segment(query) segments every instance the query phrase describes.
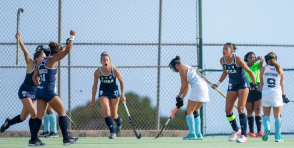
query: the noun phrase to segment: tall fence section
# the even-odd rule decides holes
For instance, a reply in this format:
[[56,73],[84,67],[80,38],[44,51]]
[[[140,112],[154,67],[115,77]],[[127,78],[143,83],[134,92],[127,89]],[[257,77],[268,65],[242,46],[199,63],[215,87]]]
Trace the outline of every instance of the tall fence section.
[[[21,37],[32,58],[37,45],[42,44],[46,47],[52,41],[58,42],[64,45],[71,29],[77,31],[72,51],[58,64],[60,74],[57,79],[56,86],[67,113],[78,127],[74,127],[69,124],[69,128],[75,130],[106,130],[107,128],[104,122],[104,114],[96,93],[96,103],[92,108],[88,105],[92,97],[92,88],[94,81],[94,73],[100,65],[100,54],[105,51],[109,54],[114,64],[122,75],[125,85],[125,94],[130,113],[138,130],[153,130],[160,129],[169,117],[175,107],[175,98],[180,89],[181,83],[179,74],[172,72],[168,66],[169,62],[179,54],[181,61],[196,68],[199,66],[199,60],[198,1],[190,0],[180,1],[172,0],[118,1],[103,1],[87,0],[82,3],[76,0],[70,1],[55,0],[47,2],[22,1],[5,1],[3,5],[4,11],[10,12],[0,16],[1,21],[0,50],[1,55],[0,62],[0,92],[4,97],[1,102],[0,107],[1,116],[0,122],[4,121],[7,116],[11,118],[21,113],[22,104],[18,97],[18,90],[25,77],[26,65],[22,51],[19,52],[19,64],[15,65],[16,43],[15,36],[16,21],[14,20],[17,9],[22,7],[25,12],[21,14],[20,29]],[[231,134],[231,127],[225,116],[225,99],[209,87],[210,102],[203,104],[203,135]],[[293,95],[291,91],[294,84],[291,79],[294,72],[290,64],[293,45],[237,44],[237,55],[243,57],[248,51],[253,51],[259,56],[263,56],[273,50],[278,56],[278,61],[285,71],[285,91],[290,100]],[[211,82],[217,82],[221,75],[219,59],[222,55],[223,44],[204,44],[202,49],[204,74]],[[174,117],[168,126],[167,130],[188,130],[185,118],[186,98],[184,107],[177,111]],[[287,104],[282,108],[283,120],[282,133],[293,133],[291,105]],[[123,130],[130,129],[126,113],[121,102],[118,111],[124,122]],[[28,130],[28,121],[9,127],[9,130]],[[226,94],[227,80],[220,87],[221,91]],[[238,114],[236,109],[233,114]]]

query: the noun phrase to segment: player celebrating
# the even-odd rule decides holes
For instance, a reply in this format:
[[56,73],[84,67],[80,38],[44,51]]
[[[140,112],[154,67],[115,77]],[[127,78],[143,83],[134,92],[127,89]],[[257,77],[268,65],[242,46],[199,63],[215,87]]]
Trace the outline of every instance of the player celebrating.
[[42,49],[39,50],[38,47],[35,54],[34,55],[34,60],[31,59],[29,54],[24,44],[21,39],[21,36],[18,32],[15,36],[16,39],[19,39],[20,44],[22,51],[23,51],[27,67],[26,72],[26,76],[24,81],[19,89],[18,94],[19,98],[23,104],[23,108],[21,114],[16,116],[12,119],[7,118],[4,123],[1,127],[1,133],[2,133],[12,125],[23,122],[28,116],[30,113],[31,117],[29,123],[30,128],[31,128],[32,118],[34,118],[38,115],[34,106],[35,100],[35,92],[37,87],[36,86],[32,80],[32,77],[37,65],[43,60],[46,56]]
[[209,102],[208,88],[204,81],[196,74],[196,70],[193,67],[186,65],[181,64],[179,55],[170,62],[169,67],[175,72],[179,72],[181,79],[181,88],[179,93],[177,97],[176,98],[177,104],[175,105],[179,108],[178,109],[183,106],[183,100],[186,96],[189,90],[190,85],[191,85],[192,91],[189,98],[187,107],[186,112],[186,119],[190,132],[187,136],[182,139],[185,140],[201,140],[203,139],[202,135],[200,131],[200,117],[198,113],[198,111],[204,102]]
[[[120,95],[117,84],[116,83],[116,79],[117,77],[120,83],[121,92],[121,101],[125,103],[126,99],[124,95],[124,84],[123,79],[119,71],[113,65],[109,55],[105,52],[104,51],[101,55],[101,61],[102,67],[97,69],[94,74],[94,84],[92,88],[92,100],[89,105],[89,106],[93,106],[95,102],[95,97],[97,89],[98,79],[99,77],[101,81],[101,82],[99,90],[99,95],[100,103],[104,112],[105,117],[105,121],[110,131],[110,134],[109,139],[115,139],[116,137],[116,133],[120,133],[122,121],[120,115],[117,114],[119,102]],[[113,124],[112,117],[116,122],[116,126],[117,124],[116,130],[114,129]],[[110,108],[109,106],[110,103]]]
[[283,140],[281,136],[281,128],[282,124],[281,115],[281,109],[283,105],[283,100],[285,100],[286,99],[284,91],[284,86],[283,82],[284,78],[284,73],[281,67],[277,62],[277,57],[275,53],[273,52],[269,52],[265,57],[265,58],[267,65],[261,68],[260,75],[260,82],[262,90],[262,102],[263,110],[264,114],[262,119],[265,131],[264,129],[264,135],[262,138],[263,142],[268,140],[268,136],[270,133],[270,116],[271,108],[273,107],[274,116],[275,120],[275,142],[283,142]]
[[[250,90],[248,96],[246,105],[247,113],[248,124],[249,126],[250,132],[247,133],[247,137],[261,137],[265,134],[261,131],[261,123],[262,125],[261,119],[262,121],[261,114],[261,109],[262,105],[261,96],[262,96],[261,92],[257,91]],[[244,60],[248,67],[250,68],[254,75],[256,79],[256,82],[258,86],[259,89],[260,87],[260,78],[259,76],[261,67],[263,66],[263,58],[260,56],[256,58],[255,54],[253,52],[249,52],[244,56]],[[255,119],[257,127],[257,133],[255,136],[254,129],[254,121],[253,112],[255,112]],[[253,83],[251,78],[250,77],[249,72],[248,74],[245,70],[245,73],[247,77],[249,80],[250,86],[253,87]]]
[[[42,141],[38,139],[37,135],[40,129],[45,112],[48,104],[58,113],[59,119],[59,124],[63,137],[63,145],[68,145],[76,143],[80,139],[76,138],[72,138],[68,136],[66,113],[62,102],[58,95],[54,92],[55,84],[55,76],[57,72],[57,62],[64,58],[71,50],[73,43],[75,33],[72,29],[70,32],[70,40],[68,45],[64,47],[65,50],[59,45],[53,42],[50,42],[49,46],[51,50],[51,56],[44,58],[34,73],[33,78],[32,78],[34,82],[38,87],[36,91],[37,107],[37,117],[33,121],[33,127],[31,131],[31,140],[29,140],[29,146],[43,146],[45,145]],[[36,77],[40,76],[41,84]]]
[[[250,85],[248,80],[244,72],[244,70],[249,73],[250,77],[253,82],[253,91],[258,89],[254,75],[250,69],[240,57],[233,54],[237,49],[235,44],[229,43],[225,43],[223,50],[223,57],[219,60],[223,68],[223,72],[221,77],[218,83],[211,85],[213,89],[217,88],[229,74],[229,82],[226,101],[226,115],[234,131],[232,133],[228,139],[230,141],[236,140],[236,142],[241,143],[247,143],[246,131],[247,129],[247,119],[244,110],[247,99],[248,94]],[[241,128],[241,131],[238,127],[233,112],[234,105],[237,99],[239,97],[238,104],[238,110]],[[236,139],[238,135],[240,135],[238,139]]]

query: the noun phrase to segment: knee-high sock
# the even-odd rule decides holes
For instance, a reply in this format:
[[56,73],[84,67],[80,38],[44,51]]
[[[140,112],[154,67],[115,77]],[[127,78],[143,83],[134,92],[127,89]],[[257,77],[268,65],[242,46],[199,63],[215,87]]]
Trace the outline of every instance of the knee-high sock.
[[114,130],[113,122],[111,117],[107,117],[106,116],[105,121],[111,133],[116,133],[115,128]]
[[245,135],[243,136],[247,137],[247,133],[246,135],[247,129],[247,119],[245,113],[241,114],[239,114],[239,117],[241,129],[241,135]]
[[200,116],[199,116],[195,118],[194,117],[195,126],[195,130],[196,134],[202,133],[200,131],[201,122],[200,121]]
[[249,128],[251,133],[254,133],[254,117],[253,116],[251,117],[247,117],[248,121]]
[[50,124],[51,132],[57,133],[57,125],[56,118],[55,114],[48,114],[48,120]]
[[29,121],[30,132],[32,133],[32,124],[34,119],[32,118],[30,118]]
[[37,140],[38,139],[38,135],[40,128],[42,124],[42,120],[38,119],[40,118],[35,118],[32,122],[32,129],[31,136],[31,140]]
[[189,128],[190,134],[195,134],[195,126],[194,119],[194,115],[186,115],[186,120]]
[[262,119],[261,116],[255,116],[255,120],[257,128],[257,132],[260,132],[261,130]]
[[59,125],[64,139],[68,139],[69,135],[68,137],[68,133],[67,120],[65,116],[60,116],[59,119]]
[[228,120],[230,123],[232,127],[232,128],[234,131],[238,131],[239,129],[237,125],[235,117],[233,113],[229,115],[226,115]]
[[15,116],[13,119],[12,119],[8,121],[9,126],[12,125],[16,124],[17,123],[23,122],[24,121],[20,119],[20,115]]
[[282,119],[280,118],[275,118],[275,136],[281,136],[281,131],[282,123]]
[[120,126],[122,123],[120,115],[119,114],[117,119],[113,119],[116,121],[117,126]]
[[262,120],[265,131],[267,129],[271,130],[270,129],[270,120],[269,116],[265,116],[267,115],[263,116]]
[[48,114],[46,113],[43,120],[44,120],[44,132],[45,132],[49,131],[50,122],[49,121]]

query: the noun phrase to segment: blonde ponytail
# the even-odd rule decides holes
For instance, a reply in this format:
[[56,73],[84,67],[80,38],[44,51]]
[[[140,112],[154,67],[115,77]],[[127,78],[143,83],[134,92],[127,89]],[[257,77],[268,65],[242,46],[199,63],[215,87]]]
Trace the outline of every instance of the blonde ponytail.
[[[275,67],[277,71],[280,76],[283,74],[283,71],[281,67],[277,62],[276,59],[269,59],[269,63],[267,64],[274,66]],[[270,52],[268,55],[268,56],[273,58],[277,56],[276,55],[274,52]]]
[[110,65],[113,67],[115,67],[112,62],[111,58],[109,56],[110,61]]
[[279,75],[281,76],[283,72],[282,68],[281,67],[277,62],[275,59],[270,59],[269,61],[270,65],[273,65],[276,69]]

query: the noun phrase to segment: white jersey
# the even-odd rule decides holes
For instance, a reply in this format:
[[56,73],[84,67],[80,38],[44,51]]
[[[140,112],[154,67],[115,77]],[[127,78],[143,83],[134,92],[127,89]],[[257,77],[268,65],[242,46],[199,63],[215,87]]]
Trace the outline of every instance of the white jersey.
[[191,93],[189,99],[189,100],[199,102],[209,102],[208,88],[206,83],[196,74],[196,70],[192,67],[187,65],[182,65],[185,66],[186,66],[188,70],[186,75],[187,77],[187,81],[191,86]]
[[191,86],[192,87],[197,83],[202,80],[196,73],[196,70],[192,67],[188,65],[184,65],[182,66],[186,66],[188,70],[186,75],[187,77],[187,81]]
[[266,65],[265,68],[265,70],[263,76],[263,86],[262,95],[263,97],[270,96],[282,96],[282,92],[280,83],[281,79],[281,78],[277,71],[275,67],[270,65]]

